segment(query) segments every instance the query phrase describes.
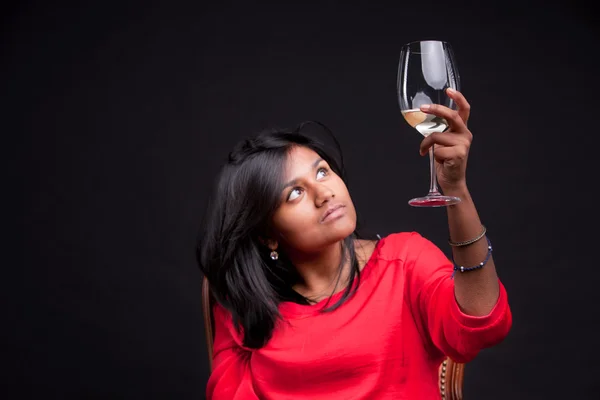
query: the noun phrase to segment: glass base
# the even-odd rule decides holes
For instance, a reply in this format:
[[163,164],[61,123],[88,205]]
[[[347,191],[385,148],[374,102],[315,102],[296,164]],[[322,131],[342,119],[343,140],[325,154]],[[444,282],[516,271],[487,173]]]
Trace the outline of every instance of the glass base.
[[442,207],[457,204],[462,200],[460,198],[452,196],[446,196],[439,194],[437,195],[429,195],[422,197],[414,198],[409,201],[408,204],[414,207]]

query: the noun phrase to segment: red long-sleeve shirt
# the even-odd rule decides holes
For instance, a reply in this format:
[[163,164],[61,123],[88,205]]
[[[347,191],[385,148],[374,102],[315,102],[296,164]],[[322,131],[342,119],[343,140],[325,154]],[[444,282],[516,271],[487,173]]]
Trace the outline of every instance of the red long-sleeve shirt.
[[[462,313],[455,300],[451,261],[433,244],[415,232],[392,234],[380,240],[361,274],[360,286],[354,296],[335,311],[324,313],[319,312],[326,300],[316,305],[301,305],[289,302],[282,303],[279,308],[284,320],[277,324],[271,339],[262,349],[253,350],[242,347],[242,338],[233,327],[230,314],[217,304],[214,310],[215,323],[214,368],[207,385],[207,399],[212,400],[292,399],[296,400],[407,399],[434,399],[440,397],[437,383],[439,366],[446,355],[458,362],[469,362],[482,349],[498,343],[508,334],[512,320],[505,289],[501,283],[499,299],[490,314],[479,318]],[[342,295],[340,291],[331,298],[331,305]]]

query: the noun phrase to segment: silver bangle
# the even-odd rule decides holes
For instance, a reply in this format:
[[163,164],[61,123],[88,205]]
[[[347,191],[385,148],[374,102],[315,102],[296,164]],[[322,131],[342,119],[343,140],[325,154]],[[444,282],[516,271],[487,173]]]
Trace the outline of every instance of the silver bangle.
[[466,241],[458,242],[453,242],[453,241],[449,239],[448,242],[450,246],[457,247],[461,247],[469,245],[474,243],[478,241],[484,237],[486,233],[486,228],[482,223],[482,232],[476,237],[472,239]]

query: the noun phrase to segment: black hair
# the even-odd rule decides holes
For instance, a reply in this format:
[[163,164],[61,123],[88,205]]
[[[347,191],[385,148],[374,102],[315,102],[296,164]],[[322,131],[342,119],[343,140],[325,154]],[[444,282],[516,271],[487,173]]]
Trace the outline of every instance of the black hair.
[[[286,254],[280,251],[278,260],[272,260],[268,249],[259,238],[268,236],[270,220],[281,202],[280,192],[285,164],[290,150],[297,146],[303,146],[316,152],[342,180],[346,181],[340,144],[330,130],[320,122],[309,121],[301,124],[293,130],[283,129],[271,129],[238,143],[231,152],[217,179],[216,186],[208,206],[197,248],[197,260],[203,273],[209,281],[211,292],[217,302],[230,312],[236,329],[243,334],[243,345],[249,348],[260,348],[267,343],[280,316],[278,306],[281,301],[290,301],[302,304],[310,304],[309,300],[291,288],[299,279],[299,275]],[[339,300],[329,308],[329,300],[321,311],[326,312],[335,310],[353,294],[357,286],[352,283],[361,278],[353,241],[360,236],[356,230],[342,241],[342,259],[339,266],[337,288],[343,266],[349,259],[351,267],[348,284]],[[339,152],[339,162],[327,150],[326,145],[300,132],[309,124],[317,124],[332,138]]]

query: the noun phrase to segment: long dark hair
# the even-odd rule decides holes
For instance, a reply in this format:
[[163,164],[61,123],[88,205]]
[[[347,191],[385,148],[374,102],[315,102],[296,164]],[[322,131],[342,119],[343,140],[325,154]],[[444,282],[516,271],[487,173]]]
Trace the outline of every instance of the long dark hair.
[[[310,304],[309,300],[291,288],[300,278],[286,254],[280,251],[278,260],[272,260],[268,249],[258,238],[267,236],[271,218],[281,202],[280,192],[285,164],[290,150],[296,146],[306,147],[316,152],[342,180],[346,181],[341,148],[336,138],[326,126],[315,121],[301,123],[295,130],[271,129],[238,143],[230,154],[218,177],[213,195],[209,202],[197,248],[197,260],[202,271],[210,283],[211,291],[217,302],[231,313],[236,329],[243,333],[243,345],[249,348],[260,348],[267,343],[280,316],[278,306],[281,301],[290,301],[302,304]],[[343,265],[349,260],[351,264],[349,282],[340,299],[330,307],[328,301],[321,311],[328,312],[336,309],[353,294],[357,286],[351,283],[361,278],[354,248],[354,239],[360,237],[356,229],[353,234],[342,241],[342,258],[338,271],[338,286]],[[302,133],[302,129],[310,124],[320,126],[333,140],[339,153],[339,163],[328,151],[323,143]]]

